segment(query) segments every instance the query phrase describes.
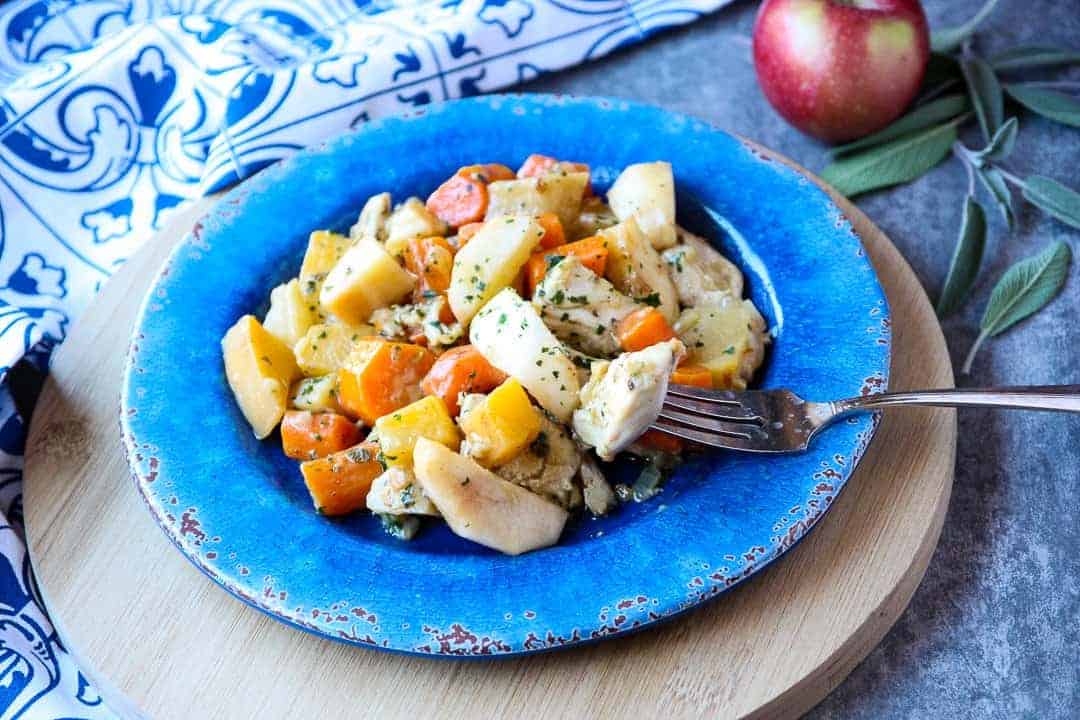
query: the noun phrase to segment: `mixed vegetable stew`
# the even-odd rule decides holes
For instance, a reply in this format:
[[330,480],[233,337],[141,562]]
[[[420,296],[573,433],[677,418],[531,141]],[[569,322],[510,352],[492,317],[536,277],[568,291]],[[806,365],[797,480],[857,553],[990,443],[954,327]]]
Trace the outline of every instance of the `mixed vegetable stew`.
[[[504,553],[517,554],[557,543],[569,513],[583,506],[596,516],[610,512],[621,499],[649,497],[683,450],[680,439],[648,429],[660,410],[669,382],[711,388],[744,388],[761,363],[768,336],[764,319],[743,293],[742,273],[706,241],[677,226],[673,171],[666,161],[626,166],[603,199],[592,190],[589,166],[532,154],[516,172],[500,163],[462,167],[423,201],[413,196],[394,207],[389,192],[369,198],[347,236],[319,229],[311,234],[297,277],[271,290],[269,309],[261,323],[252,314],[240,318],[222,340],[226,377],[241,410],[260,440],[279,428],[284,454],[300,461],[300,473],[319,513],[338,516],[368,508],[396,537],[412,538],[424,515],[444,519],[454,533]],[[646,466],[634,488],[610,486],[599,466],[625,450],[646,459]]]

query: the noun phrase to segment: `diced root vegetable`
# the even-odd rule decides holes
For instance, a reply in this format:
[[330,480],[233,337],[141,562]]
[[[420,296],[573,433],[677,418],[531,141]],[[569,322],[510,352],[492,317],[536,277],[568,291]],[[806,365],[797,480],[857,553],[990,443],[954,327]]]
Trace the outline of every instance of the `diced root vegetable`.
[[433,365],[434,357],[430,351],[417,345],[377,340],[364,340],[357,344],[346,365],[338,373],[338,395],[340,404],[346,413],[371,425],[382,416],[404,407],[421,397],[420,382]]
[[569,356],[569,352],[547,327],[532,304],[525,302],[512,289],[506,289],[493,298],[475,318],[470,329],[470,341],[491,364],[519,381],[543,408],[563,422],[568,421],[577,404],[579,385],[576,368]]
[[676,384],[710,389],[713,387],[712,376],[712,371],[705,366],[691,363],[683,363],[674,370],[671,377],[671,383]]
[[479,232],[455,256],[450,285],[447,296],[455,317],[463,324],[467,324],[481,307],[502,289],[511,285],[528,259],[543,233],[542,228],[531,218],[523,216],[509,216],[486,222]]
[[323,458],[303,462],[300,467],[305,484],[312,498],[316,510],[325,515],[336,516],[350,513],[366,507],[366,498],[374,480],[384,471],[378,459],[379,445],[365,442]]
[[536,219],[538,223],[544,231],[543,235],[540,239],[540,246],[544,249],[551,249],[566,244],[566,237],[564,229],[558,215],[552,212],[546,212],[540,214]]
[[291,347],[299,340],[318,319],[316,308],[308,297],[301,292],[299,281],[295,278],[273,289],[270,295],[270,306],[263,323],[265,329],[280,340]]
[[629,165],[625,168],[613,184],[607,195],[610,206],[621,222],[635,217],[641,229],[654,249],[664,249],[676,243],[675,220],[675,198],[673,173],[669,162],[653,162]]
[[420,437],[441,443],[456,451],[460,442],[459,432],[444,403],[438,396],[428,396],[379,418],[375,423],[374,429],[383,453],[383,458],[387,465],[411,468],[413,450]]
[[411,197],[397,207],[386,222],[386,232],[385,249],[395,258],[403,255],[408,241],[420,237],[443,236],[449,228],[427,208],[419,198]]
[[414,471],[421,486],[446,520],[452,531],[462,537],[508,554],[515,555],[556,544],[569,516],[565,510],[514,484],[504,480],[470,459],[453,452],[441,444],[422,439],[417,442],[414,454]]
[[310,460],[320,458],[353,446],[361,440],[361,430],[346,417],[332,412],[316,413],[295,410],[286,412],[281,424],[281,436],[284,453],[289,457],[301,460]]
[[485,184],[495,181],[513,179],[515,176],[514,171],[505,165],[494,163],[465,166],[459,169],[456,174]]
[[401,300],[413,290],[416,279],[398,264],[394,257],[376,241],[365,237],[349,248],[326,277],[319,295],[321,307],[348,323],[357,324],[367,322],[374,310],[391,305]]
[[319,230],[311,233],[298,277],[301,291],[312,304],[316,303],[324,280],[337,262],[346,251],[353,244],[353,240],[342,235],[324,230]]
[[472,222],[464,225],[458,228],[457,239],[457,250],[461,249],[470,241],[472,237],[476,235],[483,226],[484,222]]
[[584,266],[591,270],[600,277],[604,276],[608,256],[607,241],[600,237],[590,237],[533,254],[527,263],[526,272],[528,283],[527,289],[528,295],[532,296],[545,275],[550,265],[556,261],[551,258],[571,256],[577,257]]
[[662,314],[654,307],[644,307],[629,314],[619,322],[616,331],[616,335],[622,349],[629,352],[641,350],[654,344],[675,338],[676,334]]
[[478,393],[487,393],[508,378],[506,374],[492,365],[471,345],[465,345],[448,350],[436,359],[431,369],[422,381],[421,388],[426,395],[438,396],[444,401],[451,415],[456,417],[460,411],[459,398],[461,394]]
[[297,363],[302,371],[309,376],[320,376],[335,372],[345,364],[356,343],[375,334],[375,330],[371,325],[352,326],[333,324],[319,324],[310,327],[304,337],[297,342],[293,349]]
[[[590,166],[581,162],[560,161],[555,158],[538,154],[534,154],[529,156],[517,172],[517,178],[540,177],[554,173],[566,172],[590,173]],[[593,195],[591,185],[586,184],[586,197]]]
[[407,242],[404,257],[406,268],[419,279],[413,293],[413,302],[418,303],[430,298],[432,293],[440,294],[445,293],[449,286],[453,264],[454,251],[443,237],[415,238]]
[[476,179],[455,174],[434,191],[427,200],[427,208],[441,220],[452,227],[456,227],[483,220],[489,203],[487,184]]
[[293,387],[290,402],[291,406],[297,409],[313,412],[331,412],[340,413],[341,409],[337,399],[337,381],[336,374],[329,374],[321,377],[300,379]]
[[468,411],[459,421],[466,436],[467,448],[464,453],[486,467],[493,468],[505,464],[519,454],[537,438],[541,429],[541,416],[518,381],[512,378],[507,380]]
[[573,172],[565,174],[560,173],[528,178],[493,182],[487,187],[489,199],[486,215],[487,220],[501,216],[523,214],[535,217],[548,212],[557,214],[564,228],[572,227],[581,209],[585,190],[589,182],[588,173]]
[[263,439],[271,433],[285,413],[291,382],[301,376],[291,349],[270,333],[252,315],[244,315],[232,326],[222,340],[222,350],[227,380],[241,411],[251,426],[256,438]]

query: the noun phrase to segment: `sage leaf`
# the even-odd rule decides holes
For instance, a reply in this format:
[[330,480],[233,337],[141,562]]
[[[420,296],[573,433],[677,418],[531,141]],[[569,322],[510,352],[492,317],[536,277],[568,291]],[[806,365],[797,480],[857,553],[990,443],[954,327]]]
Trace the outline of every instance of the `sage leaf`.
[[1042,116],[1060,123],[1074,127],[1080,127],[1080,100],[1068,95],[1041,88],[1023,84],[1011,84],[1006,86],[1006,92],[1015,100],[1026,108]]
[[1004,121],[1004,98],[1002,88],[990,66],[983,60],[975,55],[961,59],[961,68],[968,90],[985,142],[989,143]]
[[1046,306],[1063,287],[1067,278],[1071,259],[1071,253],[1068,245],[1058,240],[1036,256],[1019,261],[1006,271],[993,290],[980,325],[980,332],[963,366],[962,373],[969,373],[974,357],[985,340],[998,335]]
[[956,311],[963,303],[975,282],[982,260],[987,232],[985,213],[982,207],[972,196],[968,195],[964,207],[959,238],[955,247],[948,272],[936,306],[936,313],[941,319]]
[[979,169],[975,172],[982,184],[995,201],[1005,220],[1009,229],[1013,228],[1015,221],[1012,198],[1012,194],[1004,177],[997,169],[988,167]]
[[969,102],[966,96],[958,94],[943,97],[916,108],[880,131],[850,143],[832,148],[829,153],[834,156],[842,155],[866,148],[876,146],[916,131],[921,130],[954,118],[969,109]]
[[922,175],[939,163],[949,154],[950,147],[957,138],[956,120],[949,123],[903,137],[859,154],[840,159],[827,166],[821,173],[821,177],[838,191],[847,196],[852,196],[873,190],[910,181]]
[[999,0],[988,0],[982,8],[968,21],[959,26],[932,32],[931,37],[931,50],[938,53],[946,53],[954,51],[962,45],[964,41],[970,38],[979,25],[993,10]]
[[1021,46],[1006,51],[994,56],[990,60],[990,64],[995,71],[1002,71],[1033,68],[1039,68],[1080,63],[1080,51],[1038,46]]
[[1013,150],[1018,130],[1018,123],[1015,118],[1011,118],[1002,125],[995,134],[988,145],[982,150],[968,154],[972,161],[979,168],[983,167],[986,163],[1000,161],[1007,159]]
[[1034,175],[1027,178],[1024,182],[1022,193],[1024,198],[1038,207],[1067,225],[1080,229],[1080,193],[1048,177]]

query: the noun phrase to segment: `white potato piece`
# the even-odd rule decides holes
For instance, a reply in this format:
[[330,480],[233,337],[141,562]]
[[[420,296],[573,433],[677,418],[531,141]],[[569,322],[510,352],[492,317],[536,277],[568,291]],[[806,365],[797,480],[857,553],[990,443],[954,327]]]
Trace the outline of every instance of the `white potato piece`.
[[633,217],[613,227],[601,231],[598,235],[606,239],[609,253],[605,273],[618,290],[639,301],[649,298],[651,304],[655,305],[670,323],[674,323],[679,311],[677,291],[659,254],[644,236]]
[[291,349],[270,333],[252,315],[244,315],[228,330],[221,343],[227,381],[243,414],[251,426],[256,437],[262,439],[269,435],[281,420],[286,410],[291,382],[300,376]]
[[399,265],[395,258],[375,240],[366,237],[359,240],[343,254],[323,282],[319,297],[322,308],[347,323],[358,325],[366,322],[374,310],[396,303],[411,292],[416,282],[415,277]]
[[386,222],[385,227],[385,248],[394,256],[402,255],[409,240],[420,237],[445,236],[448,230],[448,226],[436,217],[419,198],[411,197],[395,209]]
[[625,353],[611,362],[593,363],[591,379],[581,391],[581,407],[573,413],[573,428],[581,440],[594,448],[601,459],[609,461],[619,452],[631,445],[657,418],[665,397],[671,373],[686,351],[682,341],[675,339],[655,344],[641,351]]
[[511,288],[506,288],[488,303],[476,316],[470,329],[470,342],[494,366],[519,381],[539,404],[562,422],[568,421],[577,405],[580,386],[576,369],[568,351],[544,323],[535,308],[523,299]]
[[270,307],[263,321],[263,327],[280,340],[291,347],[306,334],[309,328],[318,321],[318,316],[310,300],[301,291],[299,281],[295,278],[271,290]]
[[723,294],[718,302],[685,309],[673,327],[676,333],[689,347],[691,362],[703,365],[711,370],[714,388],[744,390],[763,360],[769,337],[764,319],[750,300],[741,300]]
[[575,256],[567,256],[548,270],[534,294],[533,303],[540,311],[544,322],[560,340],[585,353],[595,356],[609,357],[619,353],[620,347],[614,331],[620,321],[641,306],[615,289],[613,285],[587,268]]
[[336,373],[314,378],[304,378],[295,383],[292,389],[290,403],[293,408],[315,412],[329,412],[342,413],[341,409],[337,399],[337,380]]
[[404,467],[396,466],[389,468],[374,480],[366,498],[367,508],[376,514],[401,515],[418,515],[439,516],[439,511],[423,491],[412,470]]
[[673,175],[670,163],[659,161],[629,165],[625,168],[607,193],[608,204],[621,222],[635,217],[638,224],[654,248],[660,250],[674,245],[676,241],[675,222],[676,207]]
[[353,326],[329,323],[312,325],[307,332],[292,348],[300,369],[308,376],[318,376],[334,373],[346,364],[355,343],[361,339],[375,334],[375,328],[369,325]]
[[350,229],[349,236],[354,242],[362,237],[368,237],[380,241],[386,240],[386,224],[391,212],[391,196],[389,192],[384,192],[373,196],[367,200],[360,213],[356,222]]
[[485,222],[483,226],[455,256],[447,295],[453,315],[465,326],[484,304],[501,290],[511,285],[537,245],[544,231],[540,225],[529,216],[507,216]]
[[506,215],[525,215],[534,216],[547,212],[558,214],[564,228],[572,228],[580,213],[585,192],[590,180],[589,173],[582,172],[569,173],[553,173],[537,177],[492,182],[488,186],[489,202],[485,218],[490,219]]
[[556,544],[569,516],[565,510],[518,486],[499,477],[470,459],[462,456],[438,443],[421,438],[414,449],[414,472],[419,483],[455,534],[507,554],[515,555]]
[[741,299],[744,283],[741,271],[706,240],[681,228],[676,228],[680,242],[662,253],[662,258],[668,267],[669,274],[677,290],[679,301],[683,306],[689,307],[718,302],[723,295]]

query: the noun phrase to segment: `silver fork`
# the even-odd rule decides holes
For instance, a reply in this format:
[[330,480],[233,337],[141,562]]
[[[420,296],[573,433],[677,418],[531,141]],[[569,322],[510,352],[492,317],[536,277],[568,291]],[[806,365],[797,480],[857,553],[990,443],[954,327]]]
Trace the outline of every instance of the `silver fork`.
[[875,394],[829,402],[808,402],[788,390],[735,391],[717,391],[679,385],[670,385],[659,417],[651,427],[664,433],[712,447],[759,453],[782,453],[806,450],[814,436],[823,428],[846,415],[900,405],[959,407],[989,407],[1072,412],[1080,412],[1080,385],[1040,386],[968,389],[928,390]]

